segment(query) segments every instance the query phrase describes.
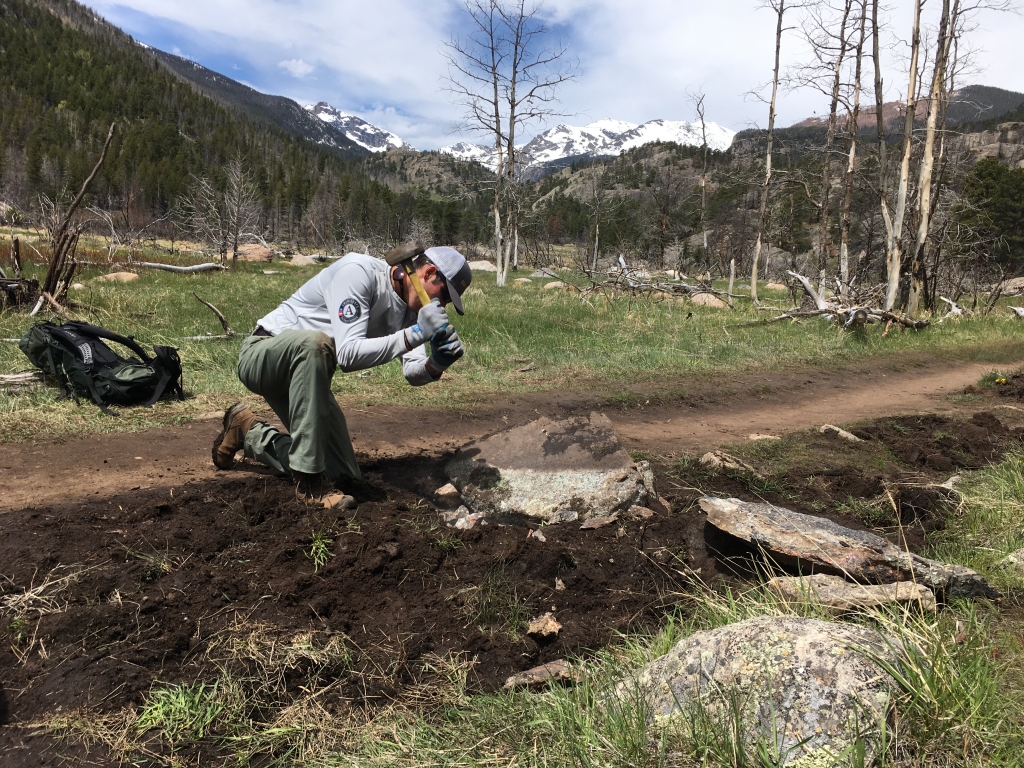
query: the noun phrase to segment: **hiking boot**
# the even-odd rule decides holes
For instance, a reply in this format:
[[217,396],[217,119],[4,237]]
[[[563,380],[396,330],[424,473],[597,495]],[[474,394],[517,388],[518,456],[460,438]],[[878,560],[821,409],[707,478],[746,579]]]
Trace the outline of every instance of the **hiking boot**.
[[354,497],[338,491],[334,484],[325,473],[313,474],[299,472],[292,470],[292,477],[296,490],[296,497],[301,501],[307,504],[320,504],[326,509],[349,510],[354,509],[357,505]]
[[245,437],[250,428],[257,423],[266,423],[240,402],[227,409],[223,421],[223,429],[214,442],[212,452],[213,463],[220,469],[229,469],[233,467],[236,453],[243,449]]

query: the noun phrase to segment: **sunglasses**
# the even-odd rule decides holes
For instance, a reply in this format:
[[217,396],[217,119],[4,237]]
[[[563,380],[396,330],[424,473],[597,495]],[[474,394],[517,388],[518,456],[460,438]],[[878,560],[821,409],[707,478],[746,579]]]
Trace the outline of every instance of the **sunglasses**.
[[448,288],[448,282],[446,277],[438,270],[436,274],[441,281],[442,285],[442,289],[440,294],[440,298],[443,303],[451,303],[451,297]]

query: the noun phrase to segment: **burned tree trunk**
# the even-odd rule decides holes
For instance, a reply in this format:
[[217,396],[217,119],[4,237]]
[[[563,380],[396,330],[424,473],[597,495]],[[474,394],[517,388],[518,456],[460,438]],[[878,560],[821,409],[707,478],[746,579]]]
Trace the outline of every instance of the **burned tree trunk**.
[[838,35],[838,47],[834,64],[830,102],[830,108],[826,132],[826,139],[823,156],[820,199],[821,203],[818,236],[818,292],[824,292],[826,272],[831,243],[828,230],[828,224],[830,205],[832,154],[837,124],[837,112],[842,86],[842,70],[848,44],[847,37],[847,27],[850,13],[852,9],[852,0],[845,0]]
[[943,102],[946,71],[956,20],[959,13],[959,0],[954,0],[951,12],[949,0],[944,0],[935,55],[924,148],[920,166],[917,201],[918,211],[918,229],[911,270],[911,282],[906,313],[912,316],[917,313],[921,296],[925,288],[924,259],[931,221],[932,208],[931,201],[933,172],[935,159],[935,145],[938,117]]
[[[772,179],[772,156],[777,93],[779,81],[781,39],[783,31],[783,17],[785,10],[785,0],[779,0],[778,6],[771,4],[777,15],[775,58],[768,125],[766,159],[764,180],[761,187],[760,194],[757,236],[751,271],[751,298],[755,305],[758,301],[757,293],[758,267],[763,244],[767,204],[769,191]],[[730,284],[730,295],[732,289]]]
[[853,100],[848,113],[848,135],[849,149],[840,222],[840,294],[844,299],[848,297],[850,286],[849,263],[849,247],[851,224],[851,211],[857,160],[857,137],[859,116],[863,52],[865,38],[867,11],[867,0],[862,1],[859,37],[856,53]]
[[51,249],[51,253],[46,276],[43,283],[42,292],[51,296],[58,302],[63,300],[72,281],[77,264],[74,258],[82,228],[80,224],[73,223],[73,217],[105,159],[114,134],[116,123],[112,123],[99,158],[89,175],[85,180],[78,194],[65,212],[61,212],[57,201],[51,204],[48,226]]
[[907,94],[903,136],[903,154],[901,162],[897,193],[897,204],[887,239],[887,288],[884,306],[885,310],[890,311],[895,307],[898,298],[902,256],[901,242],[907,202],[911,158],[913,147],[913,129],[917,103],[918,81],[918,61],[921,43],[920,23],[922,0],[914,0],[914,14],[909,71],[909,82]]

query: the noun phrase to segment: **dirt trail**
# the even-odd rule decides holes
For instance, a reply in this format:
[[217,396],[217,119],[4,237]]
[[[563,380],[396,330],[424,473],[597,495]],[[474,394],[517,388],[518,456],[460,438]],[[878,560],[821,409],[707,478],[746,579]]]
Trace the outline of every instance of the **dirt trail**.
[[[953,410],[947,396],[973,383],[996,366],[990,363],[958,363],[923,359],[852,366],[836,371],[805,370],[729,376],[727,381],[700,379],[677,382],[673,396],[666,398],[655,391],[632,398],[627,406],[605,393],[567,394],[547,392],[516,397],[475,407],[471,412],[388,406],[345,409],[357,453],[373,459],[442,453],[485,434],[526,422],[540,415],[562,415],[599,408],[611,418],[626,448],[667,455],[708,450],[720,445],[747,439],[750,433],[776,434],[826,423],[847,423],[884,416]],[[221,425],[213,420],[137,433],[98,435],[61,444],[9,444],[0,446],[0,477],[4,477],[0,511],[116,494],[138,489],[173,487],[218,476],[209,458],[210,446]],[[243,461],[240,473],[265,474],[261,467]]]

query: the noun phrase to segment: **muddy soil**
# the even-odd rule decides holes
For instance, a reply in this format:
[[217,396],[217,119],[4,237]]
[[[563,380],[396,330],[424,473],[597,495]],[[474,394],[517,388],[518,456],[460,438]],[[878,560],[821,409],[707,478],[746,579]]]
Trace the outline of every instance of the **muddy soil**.
[[[111,712],[140,703],[152,686],[217,679],[214,649],[256,627],[285,643],[298,636],[341,637],[352,655],[342,669],[324,668],[316,673],[336,681],[322,703],[329,708],[370,708],[401,699],[430,680],[437,658],[453,657],[470,663],[469,684],[473,691],[494,691],[515,671],[605,646],[617,633],[653,628],[698,577],[709,582],[743,573],[708,533],[695,501],[704,493],[764,500],[859,528],[871,527],[917,549],[948,512],[946,496],[899,494],[946,480],[953,471],[984,466],[1020,444],[1022,433],[986,411],[968,416],[915,416],[878,419],[854,430],[864,443],[849,443],[814,432],[791,439],[804,453],[758,478],[745,473],[712,473],[693,460],[652,456],[660,490],[674,512],[586,531],[575,525],[544,526],[539,538],[527,527],[490,526],[462,532],[441,526],[432,492],[446,482],[442,470],[449,455],[366,460],[357,511],[338,514],[306,507],[294,498],[290,485],[279,478],[246,474],[90,500],[11,511],[4,515],[0,551],[0,592],[9,597],[66,577],[18,618],[10,610],[3,616],[0,678],[0,765],[9,766],[108,764],[102,750],[58,743],[29,724],[82,708]],[[523,621],[551,610],[564,627],[555,639],[525,637]],[[212,741],[178,757],[212,764],[225,755]],[[309,681],[299,670],[285,681],[295,694]],[[896,489],[897,507],[870,504]],[[327,549],[321,565],[313,561],[315,539]]]
[[[847,527],[871,529],[917,551],[924,547],[927,534],[942,527],[959,500],[955,492],[941,486],[957,473],[980,468],[1001,460],[1005,453],[1024,444],[1024,426],[1008,424],[990,410],[966,415],[942,416],[931,414],[876,419],[849,430],[863,442],[851,443],[837,436],[807,430],[781,443],[768,442],[746,447],[747,457],[763,477],[735,471],[710,471],[692,458],[662,469],[666,476],[661,488],[674,492],[681,506],[690,504],[695,511],[700,489],[703,494],[764,501],[807,514],[825,516]],[[772,456],[772,460],[759,461],[759,454]],[[712,572],[719,577],[728,571],[720,568]]]
[[[243,628],[264,625],[285,640],[305,631],[341,633],[358,659],[332,694],[337,704],[382,705],[422,679],[424,661],[451,655],[473,662],[469,680],[472,690],[496,690],[516,671],[604,646],[614,634],[656,625],[670,599],[665,596],[686,587],[680,575],[692,518],[679,515],[585,531],[576,526],[545,526],[541,541],[526,527],[486,527],[461,533],[444,527],[428,497],[446,481],[437,459],[369,463],[358,510],[339,515],[308,508],[295,499],[289,483],[273,477],[257,483],[241,478],[190,485],[179,491],[136,493],[84,504],[47,507],[5,514],[0,556],[4,576],[24,587],[75,573],[75,580],[55,593],[57,612],[29,617],[12,627],[0,650],[0,668],[9,703],[8,721],[22,724],[85,707],[111,711],[139,702],[155,683],[172,684],[217,674],[205,662],[206,647]],[[16,744],[27,737],[32,751],[47,743],[18,728],[0,728],[0,754],[4,765],[46,765],[56,754],[36,763]],[[536,640],[524,635],[523,620],[552,610],[564,627],[556,638]],[[327,561],[318,569],[310,556],[316,534],[330,541]],[[386,677],[367,675],[368,667],[399,666],[399,671]],[[29,650],[25,663],[16,656]]]

